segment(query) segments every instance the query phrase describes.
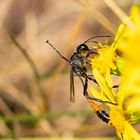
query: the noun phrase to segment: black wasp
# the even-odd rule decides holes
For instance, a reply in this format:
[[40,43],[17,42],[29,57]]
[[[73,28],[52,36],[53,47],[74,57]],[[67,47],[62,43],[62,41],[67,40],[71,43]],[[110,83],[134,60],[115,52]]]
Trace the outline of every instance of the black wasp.
[[74,73],[77,77],[78,76],[82,83],[83,87],[83,94],[86,98],[96,101],[101,102],[115,104],[110,102],[106,101],[103,101],[99,99],[95,98],[89,96],[87,91],[88,85],[88,80],[93,80],[91,81],[96,82],[96,80],[92,78],[93,77],[87,75],[86,61],[88,58],[90,54],[97,54],[96,49],[92,48],[94,49],[88,49],[90,48],[86,45],[88,42],[99,43],[96,41],[91,40],[96,38],[103,37],[111,37],[109,36],[99,35],[101,36],[96,36],[92,37],[85,41],[76,48],[76,52],[74,52],[74,54],[69,58],[71,59],[68,59],[61,54],[47,39],[46,43],[48,43],[60,56],[60,57],[67,61],[70,65],[70,100],[73,101],[75,100],[74,82]]
[[97,98],[91,97],[89,96],[87,91],[88,85],[88,80],[90,80],[94,82],[96,82],[96,80],[87,74],[87,70],[86,63],[88,61],[86,61],[90,55],[91,54],[96,55],[97,53],[96,49],[88,49],[90,48],[86,45],[88,42],[99,43],[96,41],[91,40],[96,38],[103,37],[111,37],[109,36],[99,35],[101,36],[95,36],[90,38],[83,43],[79,45],[76,49],[76,52],[68,59],[62,55],[61,54],[47,39],[46,43],[48,43],[60,56],[60,57],[67,61],[70,65],[70,100],[73,101],[75,100],[74,82],[74,73],[77,77],[78,76],[82,83],[83,87],[83,94],[88,100],[90,104],[97,106],[95,111],[98,117],[102,120],[107,123],[109,122],[109,115],[102,109],[99,107],[98,109],[98,105],[95,105],[97,104],[91,101],[95,101],[105,103],[109,103],[115,105],[117,104],[108,101],[104,101]]

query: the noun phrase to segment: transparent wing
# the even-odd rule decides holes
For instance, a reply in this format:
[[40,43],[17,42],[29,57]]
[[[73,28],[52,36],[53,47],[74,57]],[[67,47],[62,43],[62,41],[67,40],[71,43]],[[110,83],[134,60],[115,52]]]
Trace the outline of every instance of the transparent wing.
[[74,74],[72,68],[72,66],[70,66],[70,101],[74,102],[75,100],[75,96],[74,83]]

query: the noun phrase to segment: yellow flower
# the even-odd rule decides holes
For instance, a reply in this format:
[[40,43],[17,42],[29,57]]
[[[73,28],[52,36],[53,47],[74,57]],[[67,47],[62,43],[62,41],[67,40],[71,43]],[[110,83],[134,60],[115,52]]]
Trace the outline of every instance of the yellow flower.
[[113,126],[115,127],[118,137],[122,140],[138,140],[140,139],[140,135],[138,133],[132,126],[126,118],[128,117],[124,115],[126,114],[122,114],[125,112],[120,112],[122,111],[118,108],[120,107],[115,106],[117,107],[112,107],[111,111],[110,112],[110,121],[109,123]]
[[[136,117],[138,121],[138,117],[134,116],[132,114],[133,111],[133,114],[137,112],[140,116],[140,105],[139,100],[140,102],[140,96],[137,100],[138,96],[134,97],[130,101],[129,96],[124,98],[123,97],[128,94],[123,92],[126,92],[122,87],[125,87],[125,82],[121,84],[118,91],[115,93],[116,95],[115,97],[114,95],[114,91],[110,89],[105,81],[105,80],[99,72],[94,72],[95,76],[95,78],[97,81],[101,90],[102,91],[95,89],[92,85],[91,90],[90,90],[94,97],[100,98],[100,99],[109,101],[115,103],[119,104],[117,105],[106,104],[110,107],[110,114],[109,112],[110,118],[109,124],[110,124],[115,127],[117,134],[122,140],[130,140],[135,139],[133,140],[138,140],[140,139],[140,135],[137,132],[131,125],[131,121],[135,122],[133,120],[133,119],[136,121],[135,117]],[[137,107],[134,105],[137,104]],[[123,98],[123,100],[121,99]],[[113,97],[115,98],[112,98]],[[128,97],[128,100],[127,98]],[[131,133],[132,132],[134,133]]]
[[123,24],[119,27],[118,31],[119,33],[119,30],[125,26],[126,26],[124,31],[122,35],[117,44],[118,49],[122,52],[124,57],[128,60],[132,62],[130,63],[134,63],[139,65],[140,55],[140,7],[138,6],[133,6],[131,10],[131,16],[130,18],[133,25],[132,27],[131,25],[131,27],[125,24]]
[[110,74],[111,70],[115,70],[116,68],[115,63],[114,65],[115,55],[116,55],[115,50],[113,46],[112,44],[112,46],[104,45],[104,47],[101,43],[99,44],[100,48],[98,49],[97,50],[98,55],[95,55],[93,59],[89,59],[91,60],[92,69],[94,69],[92,70],[97,69],[101,75],[105,78],[107,83],[108,83],[109,87],[113,87],[113,85]]
[[[126,24],[122,23],[119,28],[113,43],[111,46],[105,45],[101,45],[101,49],[98,50],[98,55],[95,57],[91,59],[91,62],[93,74],[99,86],[99,89],[95,88],[92,86],[90,90],[93,96],[102,100],[106,100],[112,102],[112,103],[116,103],[119,105],[115,105],[107,104],[110,108],[109,116],[110,116],[109,124],[110,124],[115,127],[118,137],[122,140],[140,140],[140,136],[138,132],[133,128],[132,124],[136,123],[140,121],[140,9],[138,6],[134,6],[131,10],[131,18],[128,19],[132,22],[133,27]],[[125,63],[125,68],[124,66],[121,70],[121,82],[119,87],[117,91],[112,90],[113,84],[112,86],[113,81],[111,77],[111,71],[112,69],[116,69],[117,65],[118,64],[114,65],[114,63],[118,58],[115,53],[115,51],[117,48],[120,50],[123,55],[123,56],[127,63]]]
[[118,93],[118,96],[121,96],[121,102],[125,100],[125,106],[124,106],[127,112],[131,112],[131,119],[132,123],[136,122],[140,120],[140,97],[140,7],[136,5],[132,7],[131,12],[131,21],[133,25],[132,27],[122,24],[119,29],[120,31],[121,26],[126,26],[126,27],[121,37],[116,45],[118,48],[120,50],[127,61],[128,63],[125,68],[123,73],[122,80],[123,85],[121,85],[120,90],[124,93]]

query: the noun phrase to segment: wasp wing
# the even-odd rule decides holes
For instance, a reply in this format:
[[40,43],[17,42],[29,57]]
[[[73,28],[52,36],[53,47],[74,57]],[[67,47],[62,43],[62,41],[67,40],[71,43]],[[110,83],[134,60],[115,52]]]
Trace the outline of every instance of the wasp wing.
[[74,102],[75,100],[75,95],[74,82],[74,73],[72,69],[72,66],[70,66],[70,101]]

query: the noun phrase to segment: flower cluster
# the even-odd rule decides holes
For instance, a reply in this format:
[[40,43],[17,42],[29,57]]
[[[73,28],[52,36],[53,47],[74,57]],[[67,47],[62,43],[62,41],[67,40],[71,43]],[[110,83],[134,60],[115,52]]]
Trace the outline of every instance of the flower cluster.
[[[136,5],[131,8],[131,14],[129,18],[123,21],[123,22],[119,27],[113,42],[111,45],[106,44],[104,45],[100,43],[98,45],[100,46],[97,51],[98,55],[90,59],[92,68],[93,75],[99,86],[99,88],[95,88],[94,86],[91,86],[90,91],[93,96],[100,99],[104,101],[107,101],[118,104],[114,105],[106,103],[106,105],[110,108],[109,115],[110,119],[108,123],[114,127],[115,127],[118,137],[123,140],[140,140],[140,136],[139,134],[132,125],[140,121],[140,7]],[[113,84],[112,74],[120,75],[120,83],[117,90],[113,90],[114,82]],[[116,53],[116,49],[121,55],[120,57]]]

